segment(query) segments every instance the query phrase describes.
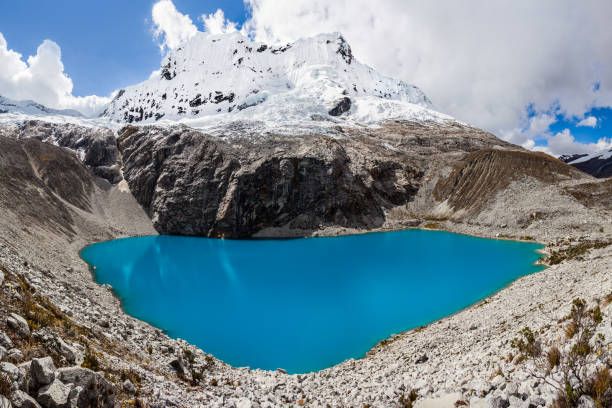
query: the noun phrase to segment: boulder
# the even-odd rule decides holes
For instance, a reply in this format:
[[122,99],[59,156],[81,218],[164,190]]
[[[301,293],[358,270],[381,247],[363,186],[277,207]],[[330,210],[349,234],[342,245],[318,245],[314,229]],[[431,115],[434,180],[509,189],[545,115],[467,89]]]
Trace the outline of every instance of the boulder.
[[70,386],[63,384],[60,380],[56,380],[40,389],[38,393],[38,402],[45,408],[63,408],[69,406],[69,399],[71,391]]
[[5,332],[0,331],[0,345],[8,349],[12,348],[13,346],[13,344],[11,340]]
[[13,348],[7,352],[6,359],[11,362],[16,363],[18,363],[22,361],[24,357],[22,352],[18,349],[17,348]]
[[492,398],[488,400],[488,404],[487,407],[490,408],[507,408],[511,405],[508,399],[498,396]]
[[7,362],[3,362],[1,363],[0,364],[0,372],[5,374],[6,375],[14,382],[18,382],[21,378],[21,374],[22,374],[18,367],[11,363]]
[[126,379],[123,384],[122,387],[125,392],[129,395],[135,395],[137,392],[137,390],[134,384],[128,379]]
[[577,404],[577,408],[597,408],[597,407],[594,401],[591,397],[586,395],[582,395],[579,399]]
[[13,407],[10,401],[5,397],[1,395],[0,396],[0,408],[11,408]]
[[69,384],[82,388],[69,398],[72,400],[74,398],[77,408],[93,406],[105,408],[114,406],[115,396],[115,390],[113,385],[105,379],[103,375],[86,368],[80,367],[67,367],[56,370],[56,378],[65,384]]
[[41,408],[41,406],[31,397],[26,393],[20,390],[18,390],[12,393],[11,400],[13,407],[18,408]]
[[6,348],[0,345],[0,361],[4,360],[8,352]]
[[23,338],[28,338],[30,335],[30,330],[27,321],[21,316],[12,312],[8,318],[7,317],[7,322],[8,326],[12,328],[17,334]]
[[53,361],[50,356],[44,358],[32,359],[30,367],[30,375],[31,377],[39,387],[47,385],[52,383],[55,377],[55,367]]

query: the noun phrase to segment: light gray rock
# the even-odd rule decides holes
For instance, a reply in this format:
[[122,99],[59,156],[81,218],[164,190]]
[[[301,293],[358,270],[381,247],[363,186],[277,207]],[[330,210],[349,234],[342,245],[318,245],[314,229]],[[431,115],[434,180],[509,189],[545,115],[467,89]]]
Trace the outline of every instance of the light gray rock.
[[13,348],[7,352],[6,359],[11,362],[16,363],[18,363],[22,361],[24,357],[23,358],[23,354],[19,349]]
[[115,390],[113,385],[105,379],[103,375],[86,368],[80,367],[67,367],[56,370],[56,378],[66,384],[81,387],[81,390],[70,398],[75,400],[76,404],[79,408],[91,406],[106,407],[113,407],[115,399]]
[[517,396],[518,394],[518,385],[514,382],[508,382],[506,386],[506,392],[508,396]]
[[71,390],[70,386],[63,384],[60,380],[56,380],[45,386],[39,390],[38,397],[38,402],[45,408],[62,408],[68,406]]
[[0,361],[4,360],[4,359],[8,352],[6,348],[4,346],[0,346]]
[[511,405],[508,399],[498,396],[492,398],[488,400],[488,404],[487,407],[490,408],[507,408]]
[[26,393],[20,390],[18,390],[12,393],[11,400],[12,403],[15,408],[41,408],[37,401],[30,396]]
[[12,312],[7,319],[7,324],[14,330],[23,338],[26,338],[30,336],[30,330],[27,321],[21,316]]
[[134,384],[128,379],[126,379],[123,384],[122,387],[124,391],[130,395],[132,395],[136,394],[137,390]]
[[1,372],[7,375],[13,382],[17,382],[20,380],[21,376],[21,372],[18,367],[11,363],[7,362],[3,362],[1,363],[0,364],[0,372]]
[[55,377],[55,367],[53,361],[50,357],[43,357],[45,358],[32,359],[30,367],[30,375],[38,386],[44,386],[52,383]]
[[5,277],[4,272],[0,271],[0,286],[2,286],[4,282]]
[[540,396],[535,396],[537,397],[532,397],[530,400],[530,405],[537,407],[544,406],[546,405],[546,401]]
[[577,404],[577,408],[596,408],[596,405],[594,401],[591,397],[586,395],[582,395],[579,399]]
[[7,349],[11,349],[13,346],[13,344],[11,340],[5,332],[1,331],[0,332],[0,345],[1,345]]
[[8,399],[4,396],[0,395],[0,408],[12,408],[13,406],[10,401],[9,399]]

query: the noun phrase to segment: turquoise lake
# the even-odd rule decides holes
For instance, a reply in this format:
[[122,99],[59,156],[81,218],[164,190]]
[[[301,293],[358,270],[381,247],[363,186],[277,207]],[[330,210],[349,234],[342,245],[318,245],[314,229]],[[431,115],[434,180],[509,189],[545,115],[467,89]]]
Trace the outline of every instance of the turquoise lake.
[[393,334],[430,323],[479,301],[520,277],[544,269],[533,264],[541,255],[536,252],[543,245],[479,238],[437,231],[408,230],[339,237],[280,240],[227,240],[169,236],[153,236],[122,239],[94,244],[82,250],[81,257],[94,268],[96,282],[113,286],[127,313],[166,331],[169,336],[184,339],[231,365],[265,369],[284,368],[290,373],[303,373],[324,369],[350,358],[360,358],[379,341]]

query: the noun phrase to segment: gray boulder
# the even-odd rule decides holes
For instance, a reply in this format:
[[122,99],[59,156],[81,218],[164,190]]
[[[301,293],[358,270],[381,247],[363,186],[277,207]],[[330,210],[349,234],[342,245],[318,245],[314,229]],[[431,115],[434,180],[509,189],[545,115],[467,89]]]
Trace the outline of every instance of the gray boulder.
[[63,408],[69,406],[69,399],[71,392],[70,386],[63,384],[60,380],[56,380],[45,386],[38,391],[38,402],[45,408]]
[[0,396],[0,408],[11,408],[13,407],[10,401],[5,397],[1,395]]
[[4,360],[8,352],[6,348],[0,345],[0,361]]
[[582,395],[579,399],[577,404],[577,408],[596,408],[596,405],[594,401],[591,397],[586,395]]
[[20,390],[18,390],[12,393],[11,400],[12,403],[15,408],[41,408],[41,406],[31,397],[26,393]]
[[14,313],[11,313],[9,317],[7,318],[7,322],[8,326],[12,328],[15,332],[23,338],[28,338],[30,335],[30,330],[27,321],[21,316]]
[[487,407],[490,408],[507,408],[511,405],[508,399],[499,396],[489,399]]
[[0,372],[5,374],[6,375],[14,382],[18,382],[21,378],[21,374],[22,374],[18,367],[11,363],[7,362],[3,362],[1,363],[0,364]]
[[6,359],[11,362],[16,363],[18,363],[22,361],[24,357],[22,352],[18,349],[14,348],[7,352]]
[[13,347],[13,344],[11,340],[5,332],[1,331],[0,332],[0,345],[8,349],[9,349]]
[[43,357],[45,358],[32,359],[30,367],[30,376],[35,382],[38,386],[44,386],[52,383],[55,378],[55,367],[53,361],[50,357]]
[[115,389],[113,385],[105,379],[103,375],[86,368],[80,367],[67,367],[56,370],[56,378],[65,384],[81,388],[70,397],[76,404],[79,408],[92,406],[101,407],[114,407],[115,395]]

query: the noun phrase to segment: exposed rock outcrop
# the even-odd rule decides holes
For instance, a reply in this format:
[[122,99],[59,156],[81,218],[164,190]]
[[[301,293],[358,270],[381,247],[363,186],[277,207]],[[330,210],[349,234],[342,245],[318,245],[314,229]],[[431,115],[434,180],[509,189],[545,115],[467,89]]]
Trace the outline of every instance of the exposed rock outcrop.
[[[266,228],[283,228],[306,235],[325,226],[361,229],[374,229],[384,225],[387,210],[410,202],[421,185],[425,169],[435,163],[429,156],[459,150],[470,151],[485,147],[509,145],[497,140],[493,136],[469,127],[441,128],[399,123],[377,131],[338,130],[336,135],[268,136],[261,140],[243,139],[228,141],[186,128],[126,127],[119,132],[119,146],[123,159],[123,173],[137,201],[146,209],[159,233],[240,238],[251,236]],[[420,138],[421,131],[431,137]]]

